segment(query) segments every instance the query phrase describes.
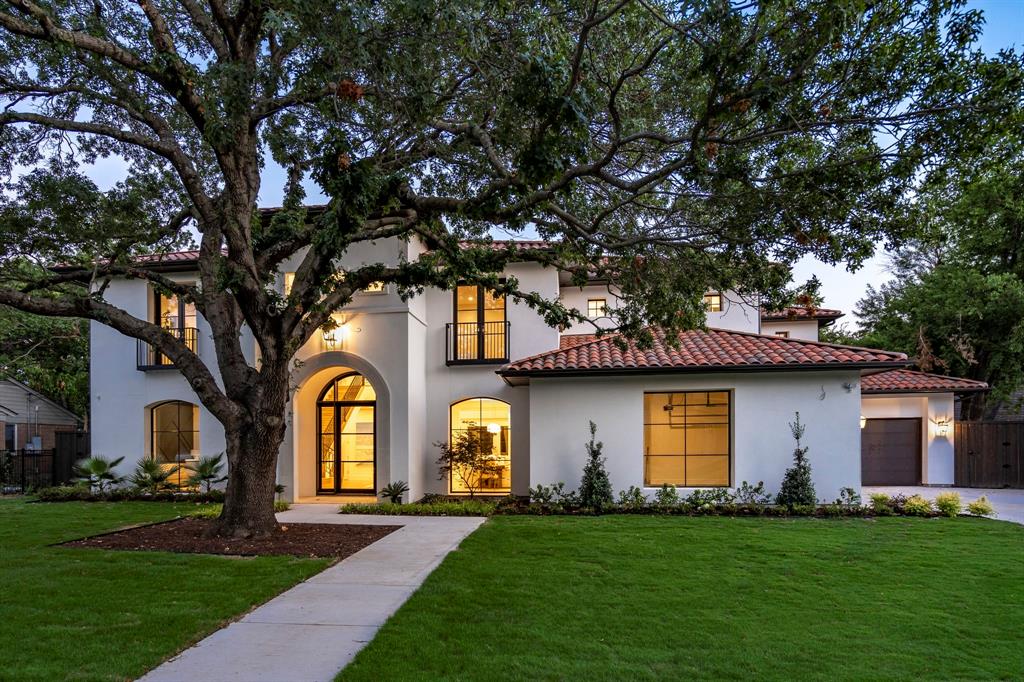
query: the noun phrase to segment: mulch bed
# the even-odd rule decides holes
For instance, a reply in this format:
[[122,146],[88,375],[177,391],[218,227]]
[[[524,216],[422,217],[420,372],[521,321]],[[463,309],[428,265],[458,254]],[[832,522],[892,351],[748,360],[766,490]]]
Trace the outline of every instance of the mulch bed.
[[63,543],[63,546],[100,548],[114,550],[157,551],[246,556],[269,555],[289,555],[301,557],[345,558],[402,527],[398,525],[377,526],[373,525],[325,524],[293,523],[281,524],[278,531],[267,537],[253,539],[205,537],[206,532],[215,521],[210,519],[183,518],[176,520],[131,528]]

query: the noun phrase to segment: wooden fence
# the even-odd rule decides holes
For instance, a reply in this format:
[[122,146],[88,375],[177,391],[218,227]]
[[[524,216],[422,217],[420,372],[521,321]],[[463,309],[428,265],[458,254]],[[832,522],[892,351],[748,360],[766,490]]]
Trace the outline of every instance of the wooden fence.
[[1024,421],[979,421],[975,422],[955,422],[955,464],[954,481],[956,486],[988,488],[1024,488]]

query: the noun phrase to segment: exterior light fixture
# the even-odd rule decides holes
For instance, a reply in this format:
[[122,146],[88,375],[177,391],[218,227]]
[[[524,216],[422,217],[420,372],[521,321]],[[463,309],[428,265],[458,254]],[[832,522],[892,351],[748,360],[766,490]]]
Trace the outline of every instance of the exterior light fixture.
[[951,420],[947,419],[943,419],[934,421],[935,427],[935,432],[936,436],[941,437],[946,437],[949,435],[950,427]]
[[860,428],[863,429],[866,427],[867,419],[865,416],[861,415],[860,418]]

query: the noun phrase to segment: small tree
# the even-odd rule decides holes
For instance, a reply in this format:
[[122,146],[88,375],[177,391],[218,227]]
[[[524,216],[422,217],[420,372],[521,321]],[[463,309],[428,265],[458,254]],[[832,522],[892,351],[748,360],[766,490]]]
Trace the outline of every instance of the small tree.
[[776,498],[776,504],[790,507],[801,505],[812,505],[816,503],[817,499],[812,480],[810,464],[806,457],[808,447],[801,447],[801,440],[805,431],[805,427],[800,421],[799,412],[796,412],[795,421],[789,424],[793,436],[796,441],[796,447],[794,451],[794,465],[786,471],[780,490]]
[[190,486],[203,487],[205,493],[209,493],[213,485],[227,480],[227,476],[222,473],[223,465],[222,461],[223,457],[223,453],[210,457],[201,457],[197,463],[192,464],[188,467],[192,472],[187,481]]
[[174,465],[170,467],[165,467],[156,461],[148,458],[139,461],[135,470],[129,478],[129,482],[139,491],[153,494],[175,486],[169,479],[179,471],[179,465]]
[[440,442],[435,443],[442,453],[437,461],[440,472],[439,480],[444,480],[450,476],[455,476],[465,486],[471,498],[480,490],[486,477],[493,475],[500,475],[503,467],[493,453],[489,438],[485,438],[485,432],[481,429],[475,428],[475,424],[470,422],[467,429],[456,434],[450,443]]
[[79,479],[87,483],[90,489],[101,493],[105,491],[107,487],[116,485],[123,481],[125,477],[119,476],[115,473],[115,468],[124,460],[123,456],[112,461],[100,456],[94,456],[83,460],[75,465],[74,470]]
[[596,431],[596,425],[592,420],[589,424],[591,437],[586,446],[588,460],[584,467],[580,488],[581,506],[591,508],[599,512],[606,506],[613,503],[613,492],[609,477],[605,467],[605,459],[602,455],[603,443],[595,441]]

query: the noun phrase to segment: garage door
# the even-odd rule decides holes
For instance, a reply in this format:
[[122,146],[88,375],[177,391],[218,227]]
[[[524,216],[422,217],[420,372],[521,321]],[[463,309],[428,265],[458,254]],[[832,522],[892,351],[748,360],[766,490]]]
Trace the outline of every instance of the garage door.
[[867,419],[865,427],[861,430],[862,462],[862,485],[918,485],[921,481],[921,418],[893,418],[891,419]]

